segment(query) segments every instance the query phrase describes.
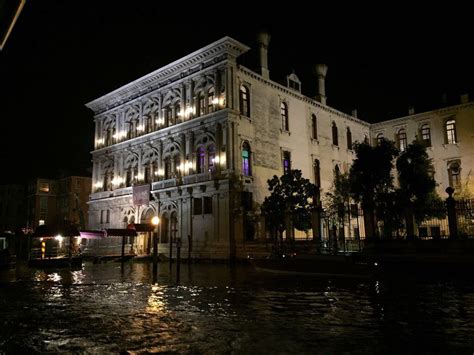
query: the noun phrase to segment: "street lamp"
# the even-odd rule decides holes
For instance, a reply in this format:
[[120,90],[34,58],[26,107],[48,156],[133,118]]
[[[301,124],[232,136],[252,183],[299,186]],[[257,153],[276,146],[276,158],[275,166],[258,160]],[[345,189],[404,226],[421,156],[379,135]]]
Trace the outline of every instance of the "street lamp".
[[154,216],[152,219],[152,224],[156,226],[156,234],[154,235],[153,242],[153,273],[156,274],[157,270],[157,258],[158,252],[157,254],[158,244],[158,240],[159,226],[160,220],[158,216]]

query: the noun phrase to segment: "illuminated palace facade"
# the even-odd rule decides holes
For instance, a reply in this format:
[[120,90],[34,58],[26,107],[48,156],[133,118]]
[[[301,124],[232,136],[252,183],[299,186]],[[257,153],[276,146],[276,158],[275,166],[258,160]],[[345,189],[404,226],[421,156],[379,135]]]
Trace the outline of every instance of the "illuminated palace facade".
[[[257,73],[238,63],[238,58],[250,48],[227,36],[209,45],[87,104],[95,116],[95,149],[93,153],[93,189],[89,203],[89,229],[124,228],[131,223],[149,225],[153,216],[159,215],[161,222],[159,252],[167,253],[170,241],[182,240],[183,256],[222,259],[246,256],[251,241],[263,241],[267,236],[258,208],[268,194],[267,180],[274,175],[281,176],[287,169],[299,169],[324,192],[330,191],[335,173],[346,172],[355,156],[352,146],[355,141],[374,140],[369,124],[352,115],[348,115],[326,105],[325,85],[326,65],[317,65],[315,69],[318,91],[316,97],[311,98],[301,94],[301,83],[295,74],[289,74],[284,86],[270,79],[267,56],[269,36],[263,33],[258,36],[260,67]],[[150,202],[139,205],[133,204],[133,189],[142,185],[150,187]],[[146,235],[136,239],[136,253],[149,253],[151,240]],[[398,120],[384,125],[375,125],[377,133],[386,133],[398,126]],[[415,119],[417,124],[425,121]]]

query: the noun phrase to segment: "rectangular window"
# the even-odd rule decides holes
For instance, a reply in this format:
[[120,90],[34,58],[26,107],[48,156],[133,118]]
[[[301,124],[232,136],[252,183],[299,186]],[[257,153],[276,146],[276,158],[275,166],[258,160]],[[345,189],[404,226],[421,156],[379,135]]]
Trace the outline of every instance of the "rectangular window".
[[252,211],[252,192],[242,191],[241,196],[241,202],[242,206],[245,211]]
[[110,221],[110,210],[107,210],[106,213],[106,223],[109,223]]
[[212,214],[212,197],[206,197],[208,196],[204,197],[204,214]]
[[450,120],[446,122],[446,130],[447,140],[447,144],[453,144],[457,143],[456,134],[455,124],[455,120]]
[[101,224],[104,223],[104,212],[106,211],[102,210],[101,209],[100,218],[100,222]]
[[283,151],[283,170],[285,174],[290,172],[291,168],[291,153],[287,151]]
[[40,192],[44,192],[48,193],[50,190],[50,186],[48,182],[40,182],[39,185],[39,190]]
[[196,215],[201,215],[202,213],[202,198],[194,198],[193,201],[193,214]]
[[42,196],[41,196],[39,201],[40,213],[44,213],[47,214],[48,210],[48,197]]

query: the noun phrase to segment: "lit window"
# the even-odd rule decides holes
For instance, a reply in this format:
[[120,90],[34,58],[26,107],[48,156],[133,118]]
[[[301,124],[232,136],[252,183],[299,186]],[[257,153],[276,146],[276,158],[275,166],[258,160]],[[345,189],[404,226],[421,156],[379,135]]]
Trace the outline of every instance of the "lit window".
[[201,115],[201,116],[206,114],[205,97],[203,93],[201,92],[199,95],[199,100],[198,98],[199,106],[199,115]]
[[175,124],[179,122],[181,106],[179,101],[177,101],[174,106],[174,122]]
[[42,192],[47,192],[45,193],[49,192],[50,188],[50,186],[48,182],[40,182],[39,185],[39,191]]
[[44,225],[45,224],[45,220],[41,219],[40,218],[38,225]]
[[212,145],[208,147],[208,170],[211,171],[215,171],[215,166],[216,152],[215,147],[216,146]]
[[407,146],[407,139],[406,130],[402,128],[402,129],[399,130],[397,134],[398,147],[401,152],[405,151]]
[[291,169],[291,153],[287,151],[283,151],[283,168],[284,174],[289,173]]
[[446,132],[447,144],[453,144],[457,143],[456,133],[455,120],[450,120],[446,122]]
[[210,113],[214,111],[214,101],[213,103],[215,96],[215,92],[214,87],[210,87],[208,91],[208,112]]
[[248,142],[244,142],[242,146],[242,167],[243,175],[246,176],[251,176],[250,156],[251,152],[250,151],[250,146]]
[[250,117],[250,105],[249,94],[249,90],[246,86],[242,85],[240,87],[240,113],[245,116]]
[[428,124],[423,124],[420,129],[421,137],[422,141],[424,142],[427,147],[429,147],[431,146],[431,142],[430,127]]
[[332,125],[332,135],[333,145],[338,146],[338,130],[335,122],[333,122]]
[[289,131],[289,126],[288,111],[288,107],[286,103],[285,102],[281,102],[281,112],[282,126],[282,130],[285,131]]
[[313,139],[317,139],[318,138],[317,125],[317,120],[316,115],[312,114],[311,119],[312,133],[312,137]]

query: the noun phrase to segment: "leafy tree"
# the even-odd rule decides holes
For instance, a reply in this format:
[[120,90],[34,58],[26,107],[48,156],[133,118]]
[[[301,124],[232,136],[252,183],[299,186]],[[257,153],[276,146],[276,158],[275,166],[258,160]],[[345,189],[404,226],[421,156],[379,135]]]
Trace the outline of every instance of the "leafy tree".
[[335,175],[332,190],[326,193],[325,206],[325,210],[328,217],[332,220],[333,224],[339,224],[340,221],[344,219],[347,212],[349,208],[351,196],[350,195],[350,182],[348,173],[341,174]]
[[360,202],[361,206],[364,211],[364,221],[366,232],[366,237],[375,237],[375,219],[376,215],[383,216],[383,202],[389,192],[393,191],[393,177],[391,173],[393,166],[393,160],[396,156],[398,152],[393,143],[383,138],[377,146],[372,146],[366,142],[355,144],[354,149],[356,153],[356,158],[353,163],[350,170],[350,190],[353,197],[356,202]]
[[407,236],[414,236],[414,228],[413,221],[420,222],[428,218],[436,216],[434,215],[432,205],[440,201],[440,199],[436,192],[436,183],[434,177],[434,168],[432,162],[427,153],[425,143],[416,140],[406,147],[408,148],[398,156],[396,164],[398,175],[399,188],[396,190],[400,196],[398,200],[400,209],[403,210],[407,228]]
[[262,214],[265,218],[267,229],[272,230],[274,237],[276,232],[282,233],[285,229],[288,218],[296,229],[306,231],[311,227],[311,215],[315,205],[312,202],[316,196],[317,187],[307,179],[302,177],[302,172],[299,170],[292,170],[279,178],[275,175],[267,181],[269,190],[271,194],[265,198],[261,208]]

